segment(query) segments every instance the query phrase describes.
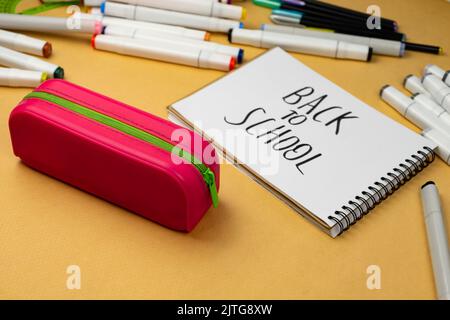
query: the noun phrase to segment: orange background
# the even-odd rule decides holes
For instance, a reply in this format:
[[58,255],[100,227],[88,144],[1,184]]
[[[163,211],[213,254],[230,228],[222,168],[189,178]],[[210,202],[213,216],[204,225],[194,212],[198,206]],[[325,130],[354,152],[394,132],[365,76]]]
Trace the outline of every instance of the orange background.
[[[450,216],[450,168],[439,159],[342,236],[334,240],[302,218],[271,194],[230,165],[222,165],[220,207],[210,211],[191,234],[184,234],[171,231],[26,167],[12,153],[7,123],[10,111],[30,89],[0,88],[0,251],[0,298],[55,298],[70,299],[87,298],[214,299],[218,298],[259,299],[342,298],[363,299],[435,299],[433,276],[419,194],[420,185],[429,180],[435,180],[441,191],[444,210]],[[165,118],[168,105],[220,77],[225,73],[95,51],[90,47],[89,36],[29,34],[52,42],[55,51],[50,61],[63,66],[66,72],[66,79]],[[419,75],[425,64],[434,63],[449,70],[450,62],[448,55],[437,56],[410,52],[403,58],[375,56],[371,63],[348,61],[294,54],[301,61],[375,108],[415,131],[420,131],[378,98],[378,91],[384,84],[392,84],[400,88],[404,77],[411,73]],[[443,0],[380,0],[375,3],[381,7],[382,15],[397,20],[411,41],[438,44],[450,50],[450,4]],[[261,23],[268,22],[269,10],[254,6],[247,0],[248,15],[245,26],[257,29]],[[368,290],[366,286],[366,267],[374,264],[381,267],[381,290]],[[66,268],[70,265],[79,265],[81,269],[81,290],[66,289]],[[335,0],[334,3],[361,10],[375,2],[367,0]],[[264,50],[245,47],[247,62]],[[225,35],[214,34],[211,40],[226,43]],[[64,10],[60,9],[46,14],[64,15]],[[38,2],[30,0],[27,5]]]

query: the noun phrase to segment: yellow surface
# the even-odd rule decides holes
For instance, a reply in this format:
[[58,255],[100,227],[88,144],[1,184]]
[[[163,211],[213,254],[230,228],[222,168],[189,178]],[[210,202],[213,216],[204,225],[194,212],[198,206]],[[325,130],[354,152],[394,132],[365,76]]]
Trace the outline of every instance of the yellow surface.
[[[428,180],[435,179],[441,191],[443,205],[449,222],[450,218],[450,168],[439,159],[341,237],[334,240],[299,216],[271,194],[230,165],[223,165],[219,208],[209,212],[191,234],[183,234],[169,230],[32,170],[22,164],[12,154],[7,123],[9,113],[29,89],[0,88],[0,274],[0,298],[239,298],[329,298],[398,299],[402,298],[435,299],[433,277],[419,195],[419,187]],[[163,117],[167,117],[166,106],[220,77],[223,73],[117,55],[93,50],[89,43],[89,37],[55,36],[33,34],[52,42],[55,54],[49,60],[64,67],[68,80]],[[414,130],[419,130],[379,99],[378,90],[387,83],[400,87],[404,76],[410,73],[419,74],[426,63],[434,63],[450,69],[449,55],[438,56],[409,52],[404,58],[374,56],[374,61],[370,63],[336,60],[297,54],[297,58],[375,108]],[[383,15],[396,19],[411,41],[439,44],[450,51],[450,4],[443,0],[378,0]],[[248,17],[245,25],[255,28],[268,20],[269,10],[253,6],[247,0]],[[381,267],[381,290],[368,290],[366,286],[366,267],[374,264]],[[70,265],[79,265],[81,269],[81,290],[66,289],[66,268]],[[374,1],[367,0],[336,2],[362,11]],[[246,61],[261,53],[261,49],[246,47]],[[213,34],[211,40],[226,43],[226,36]]]

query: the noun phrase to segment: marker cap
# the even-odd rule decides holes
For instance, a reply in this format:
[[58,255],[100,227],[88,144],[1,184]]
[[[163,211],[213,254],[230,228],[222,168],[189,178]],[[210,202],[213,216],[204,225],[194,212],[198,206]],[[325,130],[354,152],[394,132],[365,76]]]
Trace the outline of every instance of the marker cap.
[[199,63],[199,67],[205,68],[212,69],[227,71],[234,69],[236,62],[235,58],[231,56],[212,52],[203,50],[200,53],[198,61]]
[[444,77],[445,71],[436,65],[432,64],[427,64],[424,69],[424,73],[423,74],[425,75],[430,73],[435,75],[439,78],[441,79]]
[[409,106],[415,102],[410,98],[405,95],[394,87],[389,85],[385,85],[380,91],[380,97],[394,108],[403,115],[405,115]]
[[411,74],[407,76],[406,76],[404,80],[403,84],[406,89],[413,94],[420,93],[424,94],[429,96],[430,95],[423,86],[420,79],[416,76],[415,76]]
[[442,102],[442,101],[445,97],[446,96],[450,94],[450,87],[447,86],[443,81],[433,74],[425,74],[422,79],[422,83],[426,90],[430,92],[433,97],[440,103]]
[[64,69],[60,67],[59,67],[54,71],[53,76],[56,79],[64,79]]
[[370,61],[372,57],[373,52],[372,48],[365,45],[356,44],[340,41],[339,40],[336,57],[339,58]]

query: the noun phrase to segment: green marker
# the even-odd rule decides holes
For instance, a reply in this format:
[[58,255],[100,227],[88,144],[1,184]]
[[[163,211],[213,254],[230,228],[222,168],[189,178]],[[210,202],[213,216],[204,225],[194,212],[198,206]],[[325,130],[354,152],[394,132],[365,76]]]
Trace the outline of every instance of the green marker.
[[269,8],[272,9],[278,9],[282,7],[281,1],[273,0],[253,0],[253,3],[256,5]]
[[0,64],[7,67],[21,69],[26,70],[30,70],[39,71],[47,73],[49,77],[63,79],[64,77],[64,70],[60,67],[56,65],[40,59],[36,57],[21,53],[4,47],[0,47]]

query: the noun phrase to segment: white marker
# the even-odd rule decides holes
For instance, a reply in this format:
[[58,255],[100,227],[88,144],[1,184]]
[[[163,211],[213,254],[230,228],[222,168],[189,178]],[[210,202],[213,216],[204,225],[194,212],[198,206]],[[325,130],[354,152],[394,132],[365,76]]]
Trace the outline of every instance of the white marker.
[[51,44],[45,41],[9,31],[0,30],[0,46],[6,47],[14,50],[35,55],[43,56],[47,58],[52,54],[52,48]]
[[439,78],[432,74],[426,74],[422,79],[422,83],[425,88],[432,96],[436,102],[449,112],[450,112],[450,88],[443,82]]
[[205,16],[209,16],[228,19],[238,20],[245,19],[246,13],[245,9],[239,6],[220,3],[216,0],[109,0],[112,2],[118,2],[127,4],[161,9],[182,12]]
[[399,41],[395,41],[359,36],[350,35],[331,32],[316,31],[311,29],[269,24],[261,24],[261,30],[271,32],[275,32],[285,34],[292,34],[304,36],[342,41],[350,43],[365,45],[373,48],[373,53],[376,54],[392,56],[403,56],[405,52],[405,44]]
[[421,195],[424,215],[428,238],[428,242],[432,263],[437,294],[439,300],[450,300],[450,257],[447,232],[445,227],[446,223],[443,214],[438,190],[434,182],[430,181],[423,185],[421,189]]
[[436,115],[418,102],[405,95],[394,87],[388,85],[382,88],[380,92],[380,97],[405,117],[423,130],[430,129],[436,129],[449,136],[448,139],[450,139],[449,129]]
[[443,81],[446,85],[450,86],[450,70],[446,71],[442,69],[436,65],[430,64],[428,64],[424,69],[424,75],[428,74],[429,73],[433,74]]
[[101,22],[103,26],[120,26],[140,29],[149,30],[162,33],[160,35],[169,34],[175,36],[203,40],[209,40],[210,36],[208,32],[181,27],[177,26],[173,26],[155,23],[131,20],[113,17],[93,15],[80,13],[75,13],[80,19],[87,20],[92,20]]
[[413,94],[417,94],[418,93],[426,95],[429,97],[431,97],[430,93],[424,88],[421,81],[418,77],[411,74],[405,77],[403,84],[406,89]]
[[411,98],[415,101],[416,101],[434,114],[444,123],[448,126],[448,130],[447,131],[449,135],[450,133],[450,113],[449,113],[428,96],[418,93],[414,94]]
[[425,129],[421,134],[421,135],[429,140],[434,142],[438,147],[435,151],[438,156],[447,164],[450,165],[450,140],[449,136],[439,130],[435,129]]
[[187,49],[186,47],[159,43],[154,45],[148,43],[144,40],[126,38],[103,35],[98,35],[93,37],[92,44],[95,49],[114,52],[122,54],[158,60],[204,68],[228,71],[234,68],[236,61],[233,57],[204,50],[191,48]]
[[222,19],[213,17],[208,17],[166,10],[137,6],[108,2],[101,5],[102,11],[105,15],[119,17],[127,19],[165,24],[174,25],[214,32],[221,32],[226,33],[229,29],[242,27],[242,23],[238,21]]
[[180,46],[184,46],[189,49],[190,48],[201,49],[209,51],[232,56],[236,59],[238,63],[241,63],[243,59],[243,55],[244,51],[241,49],[236,47],[228,46],[212,42],[198,40],[186,38],[169,36],[170,35],[162,35],[158,32],[146,30],[116,26],[107,26],[104,30],[103,34],[114,36],[130,38],[145,40],[149,44],[156,44],[160,43],[167,44],[172,44]]
[[85,20],[75,19],[74,16],[67,18],[63,18],[43,16],[37,16],[17,14],[0,14],[0,28],[12,30],[21,30],[37,32],[75,32],[97,34],[102,32],[102,26],[100,22],[93,20]]
[[372,56],[372,49],[368,46],[353,44],[335,40],[315,38],[296,35],[284,34],[259,30],[239,29],[231,29],[228,34],[228,38],[230,42],[235,43],[251,45],[256,47],[265,48],[280,47],[286,50],[296,52],[315,55],[338,58],[345,59],[351,59],[365,61],[370,61]]
[[44,72],[24,70],[19,69],[5,68],[0,68],[0,86],[19,87],[35,87],[47,79],[48,75]]
[[21,53],[4,47],[0,47],[0,65],[15,68],[28,70],[41,71],[47,73],[49,77],[54,78],[64,78],[64,70],[58,66],[42,60],[38,58]]

